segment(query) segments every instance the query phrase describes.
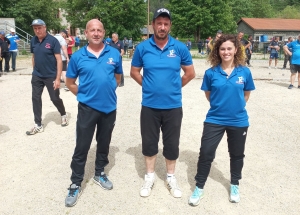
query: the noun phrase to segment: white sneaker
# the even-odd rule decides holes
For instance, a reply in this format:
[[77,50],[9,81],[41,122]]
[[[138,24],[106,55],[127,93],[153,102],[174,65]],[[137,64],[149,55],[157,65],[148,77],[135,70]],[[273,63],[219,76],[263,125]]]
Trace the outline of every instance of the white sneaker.
[[65,85],[64,89],[65,91],[69,91],[68,87]]
[[165,182],[165,184],[168,189],[173,197],[177,198],[181,198],[182,194],[182,193],[177,183],[177,181],[175,177],[176,176],[171,176],[173,177],[168,177]]
[[155,175],[152,177],[150,177],[147,173],[145,176],[145,181],[141,189],[140,190],[140,196],[142,197],[146,197],[150,196],[152,188],[153,188],[155,179]]
[[39,127],[36,123],[34,126],[34,127],[31,128],[30,131],[26,131],[26,134],[29,135],[34,135],[34,134],[43,132],[43,130],[44,130],[42,125],[40,126]]
[[65,115],[61,116],[61,126],[63,127],[68,125],[69,123],[68,117],[66,113]]
[[268,68],[269,69],[271,69],[270,65]]
[[277,67],[274,67],[274,69],[277,69]]

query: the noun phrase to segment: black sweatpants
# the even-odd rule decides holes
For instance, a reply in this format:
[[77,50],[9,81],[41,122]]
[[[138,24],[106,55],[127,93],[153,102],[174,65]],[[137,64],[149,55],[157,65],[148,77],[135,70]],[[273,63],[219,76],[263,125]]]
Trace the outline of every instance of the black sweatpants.
[[32,81],[31,79],[32,89],[32,101],[34,117],[34,121],[39,127],[41,124],[42,118],[41,120],[42,112],[42,98],[41,98],[45,85],[47,89],[51,100],[52,102],[59,112],[61,116],[65,115],[66,113],[64,105],[62,100],[59,95],[60,95],[60,93],[59,89],[54,90],[53,85],[55,78],[41,78],[37,76],[33,75],[32,76]]
[[78,112],[76,128],[76,145],[72,159],[71,165],[72,173],[71,178],[72,184],[75,184],[80,187],[83,180],[84,174],[84,170],[87,158],[88,152],[90,147],[96,126],[97,128],[96,137],[97,145],[95,167],[95,175],[100,177],[100,173],[104,171],[104,167],[109,163],[108,159],[109,149],[112,133],[115,124],[116,116],[116,110],[113,111],[107,114],[104,113],[91,108],[83,103],[78,103]]
[[[0,62],[0,71],[4,71],[3,70],[7,72],[9,71],[9,67],[10,53],[8,52],[3,52],[1,58],[2,56],[2,60]],[[4,70],[2,66],[2,65],[2,61],[4,61]]]
[[210,171],[211,165],[215,157],[216,150],[226,130],[227,136],[228,148],[230,159],[231,184],[238,185],[239,181],[242,177],[242,172],[244,155],[245,145],[247,134],[248,127],[236,127],[226,126],[209,123],[204,123],[203,133],[201,140],[201,145],[198,162],[197,169],[197,173],[195,177],[196,182],[196,186],[202,189],[204,186]]

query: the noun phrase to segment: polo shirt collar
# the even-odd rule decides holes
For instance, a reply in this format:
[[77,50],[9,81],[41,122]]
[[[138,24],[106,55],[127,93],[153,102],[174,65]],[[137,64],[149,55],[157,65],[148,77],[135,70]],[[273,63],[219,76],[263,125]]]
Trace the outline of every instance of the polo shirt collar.
[[36,41],[40,42],[41,43],[42,43],[46,40],[48,40],[50,35],[49,34],[48,32],[41,42],[39,40],[37,36],[36,35],[36,39],[35,37]]
[[[174,46],[175,42],[174,43],[174,38],[172,38],[169,34],[168,37],[168,42],[164,48],[164,49],[168,49],[168,47],[173,46]],[[154,34],[150,39],[150,41],[149,41],[151,45],[156,46],[158,47],[155,42],[154,38]]]
[[[94,55],[89,52],[88,52],[87,48],[88,44],[83,47],[83,51],[81,52],[83,56],[89,56],[89,57],[93,56],[94,58]],[[109,52],[110,48],[109,50],[109,45],[104,43],[104,48],[102,52],[99,57],[102,55],[103,55],[103,53]]]
[[[216,66],[214,70],[217,72],[221,73],[223,75],[227,76],[227,73],[224,72],[221,66],[221,64],[220,64]],[[235,70],[233,70],[231,75],[229,76],[234,76],[235,75],[239,72],[241,71],[241,66],[238,66],[233,69]]]

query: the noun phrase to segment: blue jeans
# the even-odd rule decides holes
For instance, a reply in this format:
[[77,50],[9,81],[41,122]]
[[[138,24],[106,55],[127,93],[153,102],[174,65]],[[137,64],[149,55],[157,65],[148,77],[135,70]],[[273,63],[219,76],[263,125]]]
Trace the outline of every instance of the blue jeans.
[[10,57],[12,60],[12,67],[11,67],[14,71],[16,68],[16,62],[17,52],[10,51]]

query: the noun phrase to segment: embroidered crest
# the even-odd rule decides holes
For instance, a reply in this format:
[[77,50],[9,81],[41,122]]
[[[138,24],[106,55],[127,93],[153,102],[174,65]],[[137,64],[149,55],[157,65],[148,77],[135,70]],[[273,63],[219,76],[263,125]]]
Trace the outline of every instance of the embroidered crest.
[[111,58],[108,58],[108,60],[107,64],[112,64],[112,65],[116,63],[112,61],[115,59]]
[[239,78],[238,76],[238,80],[235,82],[238,84],[244,84],[244,79],[241,75]]
[[171,57],[176,57],[175,50],[173,50],[173,49],[168,51],[170,52],[169,55],[166,56]]
[[51,47],[50,43],[46,43],[45,48],[50,49]]

